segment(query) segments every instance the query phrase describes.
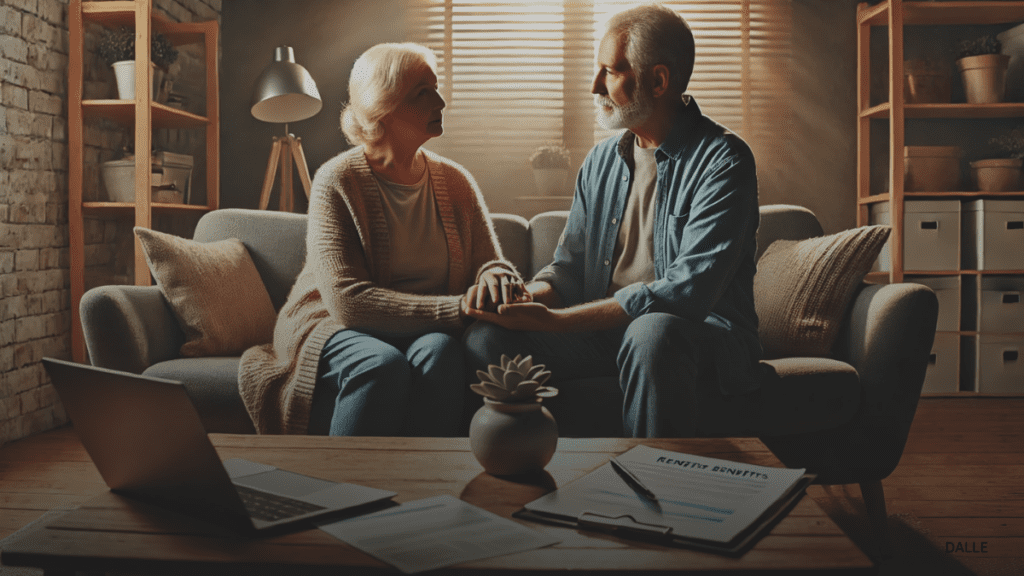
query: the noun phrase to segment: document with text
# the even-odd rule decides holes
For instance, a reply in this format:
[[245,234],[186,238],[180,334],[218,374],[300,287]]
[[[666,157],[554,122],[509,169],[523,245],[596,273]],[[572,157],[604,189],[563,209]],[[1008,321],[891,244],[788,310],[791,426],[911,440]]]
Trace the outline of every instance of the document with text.
[[560,540],[450,496],[438,496],[405,503],[385,510],[350,519],[319,525],[320,529],[358,549],[409,574],[557,544]]
[[794,502],[811,478],[804,469],[772,468],[686,454],[639,445],[618,456],[616,460],[653,493],[654,498],[641,494],[607,463],[571,483],[528,504],[515,516],[537,520],[560,520],[595,529],[605,528],[634,536],[650,536],[670,540],[716,543],[727,550],[736,549],[753,530],[772,520],[786,503]]

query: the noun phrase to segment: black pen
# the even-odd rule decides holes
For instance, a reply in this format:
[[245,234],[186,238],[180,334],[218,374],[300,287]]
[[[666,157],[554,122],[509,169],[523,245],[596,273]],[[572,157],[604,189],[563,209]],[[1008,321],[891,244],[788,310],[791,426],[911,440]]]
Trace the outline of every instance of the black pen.
[[637,493],[647,499],[656,502],[658,497],[648,488],[630,471],[613,456],[610,460],[611,468]]

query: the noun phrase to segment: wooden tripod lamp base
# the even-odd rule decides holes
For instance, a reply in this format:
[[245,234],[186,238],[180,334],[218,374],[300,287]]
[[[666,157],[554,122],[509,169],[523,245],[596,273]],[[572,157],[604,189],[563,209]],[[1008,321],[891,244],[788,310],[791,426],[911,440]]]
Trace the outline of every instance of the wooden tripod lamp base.
[[299,178],[305,191],[307,203],[311,193],[311,183],[307,165],[300,139],[291,134],[281,137],[275,137],[268,163],[260,198],[259,209],[263,210],[267,209],[279,164],[281,171],[281,188],[279,202],[279,211],[295,212],[295,201],[292,177],[292,162],[297,166]]

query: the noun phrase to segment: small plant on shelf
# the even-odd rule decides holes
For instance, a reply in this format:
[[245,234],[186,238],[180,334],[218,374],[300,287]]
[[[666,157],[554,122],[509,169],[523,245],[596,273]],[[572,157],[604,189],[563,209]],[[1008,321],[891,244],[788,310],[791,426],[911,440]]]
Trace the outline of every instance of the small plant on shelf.
[[[134,60],[135,56],[135,34],[133,30],[126,27],[121,27],[116,29],[105,29],[98,47],[98,51],[101,57],[107,65],[112,65],[116,62]],[[151,61],[159,67],[166,70],[177,60],[178,52],[164,35],[158,32],[153,34],[151,42]]]
[[535,169],[568,169],[570,157],[569,152],[563,146],[556,144],[549,144],[538,147],[530,157],[531,166]]
[[995,35],[985,35],[975,39],[961,41],[959,45],[958,58],[963,58],[991,54],[999,54],[1002,48],[1001,43]]
[[1024,159],[1024,128],[1015,128],[1001,135],[992,138],[989,142],[997,147],[1009,158]]

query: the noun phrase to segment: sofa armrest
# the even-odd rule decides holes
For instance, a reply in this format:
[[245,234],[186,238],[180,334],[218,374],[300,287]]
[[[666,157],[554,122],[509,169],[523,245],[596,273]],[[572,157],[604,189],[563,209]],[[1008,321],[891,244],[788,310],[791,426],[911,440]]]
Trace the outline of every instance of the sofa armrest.
[[862,388],[861,407],[853,418],[841,427],[811,435],[798,435],[761,439],[789,467],[805,467],[819,474],[818,481],[829,484],[856,483],[883,479],[893,471],[901,458],[920,396],[936,329],[938,302],[933,290],[921,284],[900,283],[888,285],[862,285],[855,298],[835,351],[838,358],[849,363],[857,370]]
[[83,295],[80,306],[81,323],[90,360],[93,365],[135,373],[140,373],[154,363],[178,357],[180,348],[184,341],[184,336],[170,306],[157,286],[108,285],[90,289]]

